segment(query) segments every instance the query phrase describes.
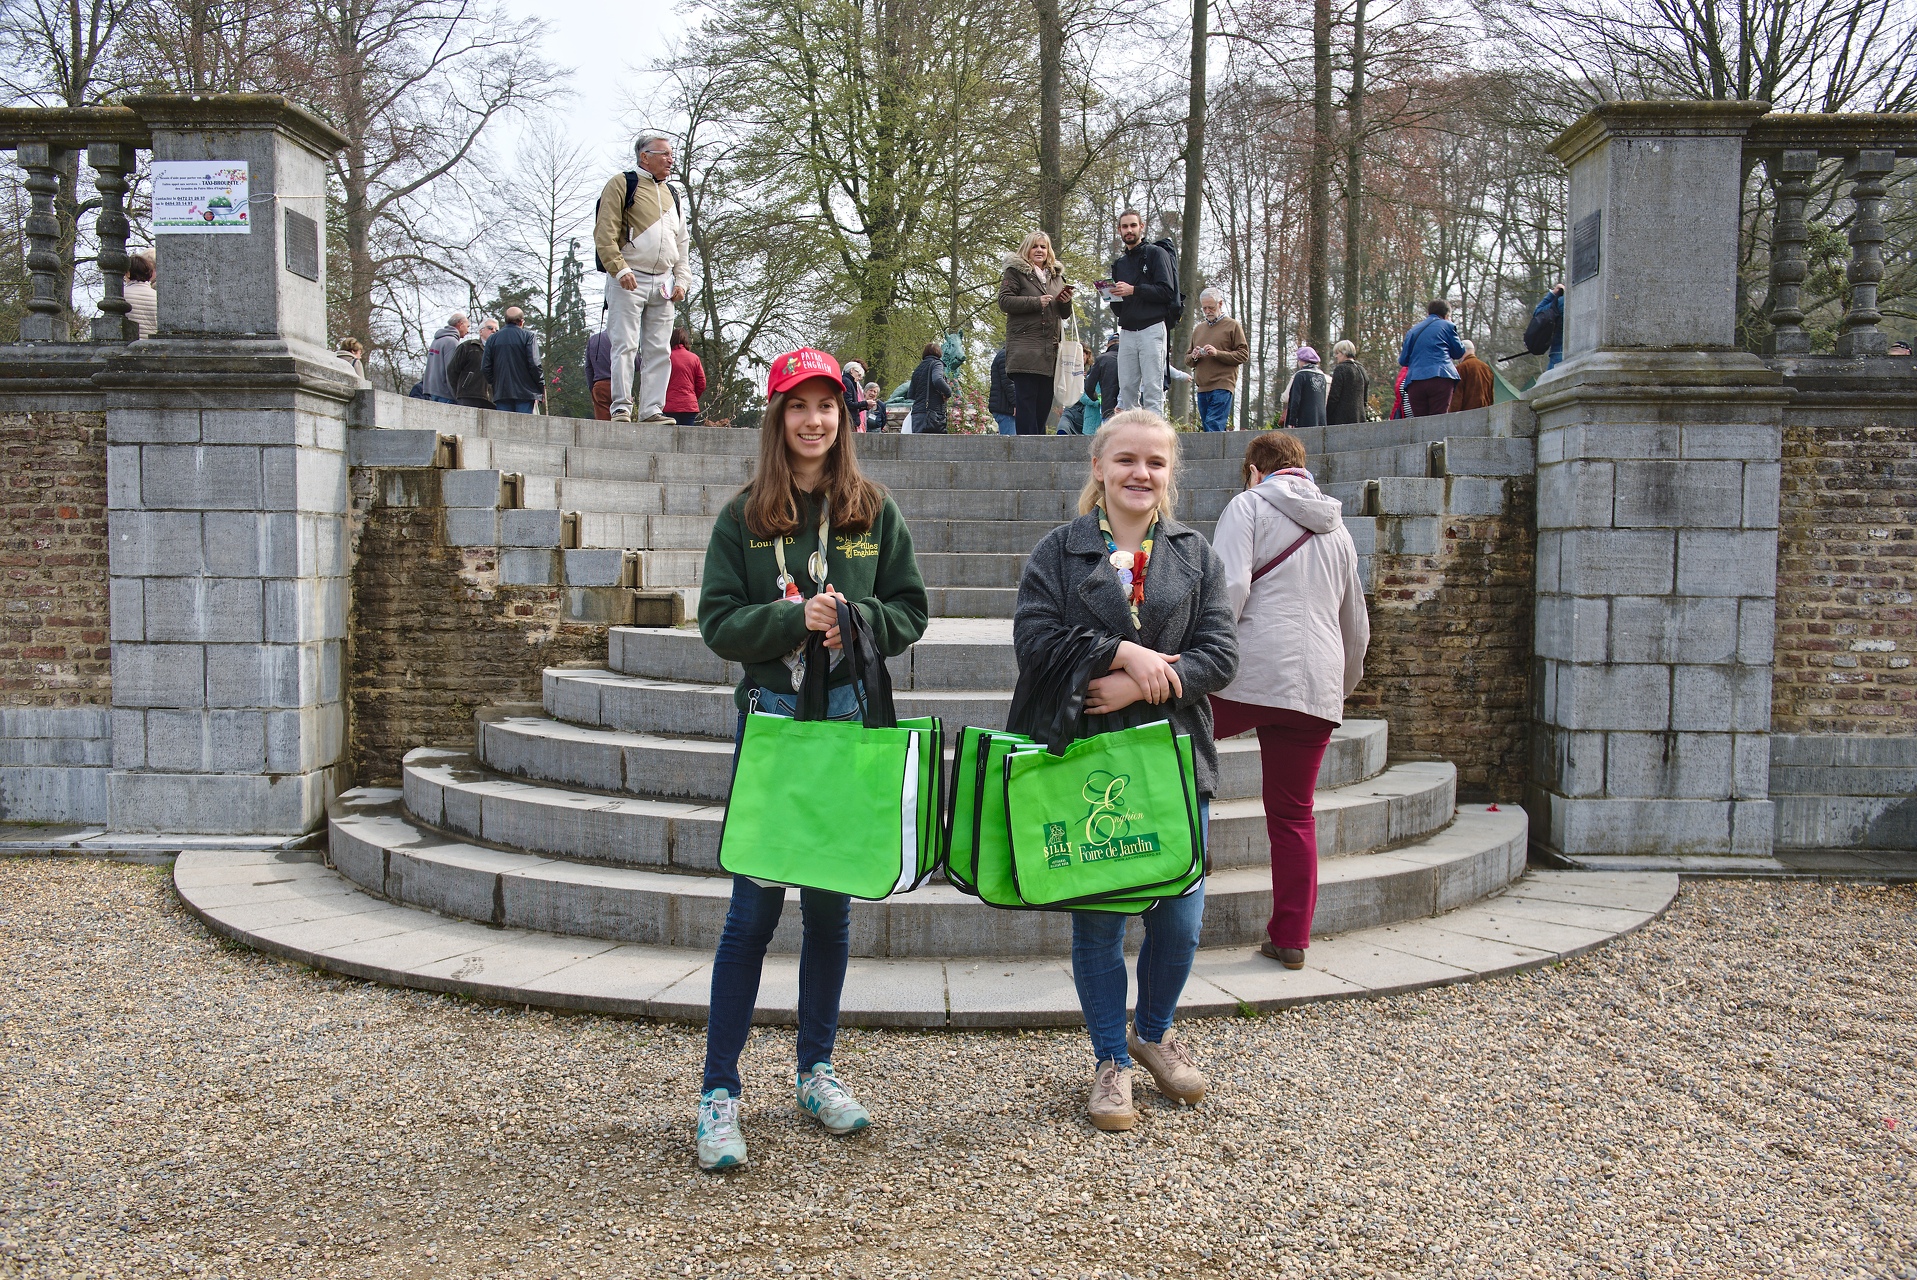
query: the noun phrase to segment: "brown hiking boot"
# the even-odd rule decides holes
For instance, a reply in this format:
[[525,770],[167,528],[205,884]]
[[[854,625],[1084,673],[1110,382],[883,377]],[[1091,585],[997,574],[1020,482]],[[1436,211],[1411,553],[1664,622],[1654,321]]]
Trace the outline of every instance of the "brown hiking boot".
[[1137,1118],[1132,1099],[1132,1072],[1130,1068],[1120,1068],[1114,1059],[1098,1063],[1093,1083],[1087,1116],[1094,1127],[1103,1131],[1129,1131],[1135,1126]]
[[1133,1058],[1149,1070],[1159,1091],[1168,1097],[1187,1105],[1196,1105],[1206,1093],[1206,1081],[1187,1048],[1176,1039],[1173,1031],[1168,1030],[1160,1043],[1142,1041],[1133,1030],[1128,1030],[1128,1048]]
[[1280,948],[1267,941],[1260,944],[1259,953],[1265,957],[1281,963],[1286,969],[1299,970],[1305,966],[1305,952],[1301,948]]

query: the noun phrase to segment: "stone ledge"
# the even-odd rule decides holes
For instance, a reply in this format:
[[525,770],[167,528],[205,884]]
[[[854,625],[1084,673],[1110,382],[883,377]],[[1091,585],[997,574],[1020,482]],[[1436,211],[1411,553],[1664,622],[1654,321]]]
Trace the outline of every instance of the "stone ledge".
[[[509,1003],[612,1015],[700,1022],[706,1018],[711,956],[704,950],[620,944],[463,922],[374,899],[305,854],[273,851],[229,852],[183,850],[173,867],[175,888],[190,911],[216,932],[278,957],[367,980]],[[1308,968],[1289,972],[1244,948],[1200,950],[1179,1008],[1185,1017],[1229,1016],[1333,999],[1378,996],[1475,980],[1563,962],[1644,927],[1668,909],[1679,889],[1673,874],[1532,872],[1499,896],[1441,916],[1321,939],[1308,951]],[[1026,957],[851,961],[840,1020],[850,1026],[997,1027],[1070,1025],[1082,1020],[1067,961]],[[755,1022],[788,1025],[796,1020],[797,956],[767,955]]]

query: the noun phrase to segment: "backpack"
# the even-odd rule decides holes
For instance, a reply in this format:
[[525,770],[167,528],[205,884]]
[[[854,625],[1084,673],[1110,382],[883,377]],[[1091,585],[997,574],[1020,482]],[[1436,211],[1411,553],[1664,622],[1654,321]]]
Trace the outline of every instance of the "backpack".
[[1560,298],[1557,305],[1546,310],[1534,312],[1523,335],[1523,346],[1530,355],[1547,355],[1555,345],[1562,327],[1563,317],[1562,302]]
[[[635,197],[639,175],[636,170],[629,170],[624,172],[626,184],[622,211],[631,207]],[[671,194],[675,213],[681,214],[678,190],[667,183],[669,193]],[[603,273],[608,272],[595,245],[595,269]],[[594,220],[596,224],[601,201],[595,200]]]
[[1186,297],[1182,291],[1179,279],[1178,256],[1173,242],[1168,236],[1152,243],[1166,253],[1169,265],[1169,278],[1173,299],[1168,309],[1167,329],[1177,329],[1186,311]]

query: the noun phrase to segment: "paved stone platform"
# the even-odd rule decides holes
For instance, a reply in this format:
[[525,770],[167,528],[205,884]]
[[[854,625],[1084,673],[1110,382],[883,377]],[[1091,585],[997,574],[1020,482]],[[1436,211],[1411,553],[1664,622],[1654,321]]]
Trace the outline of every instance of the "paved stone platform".
[[[482,925],[398,905],[364,892],[305,850],[184,850],[175,863],[173,883],[188,908],[215,931],[260,950],[310,966],[378,982],[546,1008],[702,1022],[705,1017],[711,957],[708,951],[629,944]],[[1674,873],[1529,872],[1501,893],[1444,915],[1361,930],[1315,942],[1302,971],[1287,971],[1243,947],[1201,950],[1180,1007],[1185,1016],[1222,1016],[1332,999],[1389,994],[1483,978],[1559,962],[1639,929],[1666,911],[1679,889]],[[850,1026],[999,1027],[1068,1025],[1081,1020],[1067,960],[971,958],[851,961],[841,1017]],[[756,1021],[787,1024],[795,1020],[797,956],[768,954]]]

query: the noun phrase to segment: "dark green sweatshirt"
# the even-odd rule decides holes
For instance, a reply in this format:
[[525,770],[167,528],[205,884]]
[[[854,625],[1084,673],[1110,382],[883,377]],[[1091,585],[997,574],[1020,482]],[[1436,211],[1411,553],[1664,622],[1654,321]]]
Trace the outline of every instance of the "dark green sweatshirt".
[[[743,494],[728,503],[715,523],[706,554],[698,620],[703,639],[718,656],[745,665],[745,677],[734,694],[737,707],[745,709],[750,688],[758,686],[785,693],[791,690],[790,672],[781,659],[807,638],[802,604],[781,599],[773,540],[756,538],[745,526]],[[872,626],[881,652],[888,657],[902,653],[925,634],[929,605],[905,521],[889,495],[872,529],[862,534],[832,533],[827,554],[828,581],[855,606]],[[802,508],[800,531],[786,540],[786,565],[808,597],[820,590],[805,569],[817,542],[818,502],[808,496]],[[835,687],[851,680],[850,665],[841,663],[828,682]]]

